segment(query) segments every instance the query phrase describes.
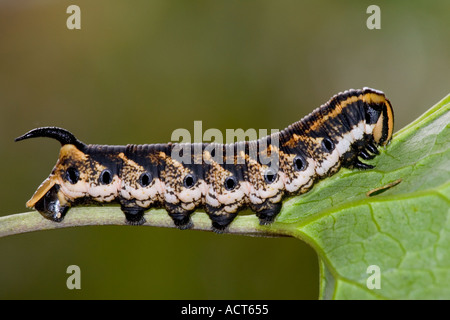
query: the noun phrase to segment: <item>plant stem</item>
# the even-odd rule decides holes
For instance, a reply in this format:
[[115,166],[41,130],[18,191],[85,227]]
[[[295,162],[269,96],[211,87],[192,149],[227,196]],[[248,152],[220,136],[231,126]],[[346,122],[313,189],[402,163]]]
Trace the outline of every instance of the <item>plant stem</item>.
[[[36,231],[72,227],[100,225],[116,225],[123,226],[127,225],[123,214],[119,207],[109,206],[103,207],[80,207],[72,208],[62,222],[55,222],[45,219],[36,211],[16,214],[0,217],[0,238],[6,236]],[[260,226],[256,215],[244,215],[237,217],[231,225],[223,232],[227,234],[236,234],[250,236],[274,237],[287,236],[274,229],[269,226]],[[146,222],[142,226],[150,226],[172,228],[176,228],[172,220],[164,209],[155,209],[147,212],[145,216]],[[211,231],[211,222],[208,216],[202,212],[196,212],[191,217],[194,226],[189,230],[196,230]]]

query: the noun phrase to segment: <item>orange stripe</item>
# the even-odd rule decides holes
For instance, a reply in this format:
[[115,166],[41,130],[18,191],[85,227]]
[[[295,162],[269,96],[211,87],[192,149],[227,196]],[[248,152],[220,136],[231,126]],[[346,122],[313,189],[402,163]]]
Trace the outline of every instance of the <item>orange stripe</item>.
[[[338,104],[336,104],[335,108],[326,115],[322,117],[312,124],[306,131],[306,133],[315,130],[319,127],[323,125],[328,119],[333,118],[337,116],[349,105],[358,101],[362,101],[369,104],[372,103],[385,103],[386,101],[384,94],[371,92],[370,92],[356,96],[349,96],[346,100],[342,101]],[[330,99],[324,106],[331,103],[335,98]],[[392,119],[392,108],[390,111],[390,119]]]
[[387,101],[386,99],[385,104],[387,108],[388,124],[388,136],[386,142],[389,142],[391,139],[393,133],[394,125],[394,118],[392,106],[388,100]]

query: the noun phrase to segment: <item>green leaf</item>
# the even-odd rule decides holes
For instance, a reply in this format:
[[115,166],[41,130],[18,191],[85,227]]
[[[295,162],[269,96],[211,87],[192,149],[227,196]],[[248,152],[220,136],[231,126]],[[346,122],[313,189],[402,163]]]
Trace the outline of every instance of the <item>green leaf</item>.
[[[280,214],[270,230],[297,237],[309,243],[319,255],[321,273],[320,286],[320,298],[325,299],[450,299],[450,147],[450,95],[394,136],[392,142],[381,154],[369,163],[376,165],[375,169],[364,171],[342,169],[339,173],[316,184],[310,192],[286,201]],[[379,288],[370,289],[367,284],[376,283],[374,278],[378,275],[367,269],[374,264],[379,268]]]

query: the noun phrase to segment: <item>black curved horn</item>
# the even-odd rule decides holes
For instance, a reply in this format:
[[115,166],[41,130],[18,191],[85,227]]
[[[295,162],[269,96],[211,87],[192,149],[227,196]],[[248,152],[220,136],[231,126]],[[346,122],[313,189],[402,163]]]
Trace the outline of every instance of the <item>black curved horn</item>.
[[71,144],[75,145],[78,149],[82,150],[85,146],[85,144],[77,139],[73,134],[66,130],[58,127],[43,127],[37,128],[32,130],[21,136],[15,139],[15,141],[19,141],[31,138],[40,137],[47,137],[55,139],[60,142],[62,146],[67,144]]

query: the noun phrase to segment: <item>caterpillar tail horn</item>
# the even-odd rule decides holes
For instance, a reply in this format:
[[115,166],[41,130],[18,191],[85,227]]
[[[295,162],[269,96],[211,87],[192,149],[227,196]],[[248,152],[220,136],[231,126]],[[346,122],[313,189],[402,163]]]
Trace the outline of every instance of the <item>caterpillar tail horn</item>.
[[69,144],[75,145],[78,149],[83,150],[86,145],[82,142],[77,139],[73,134],[66,130],[58,127],[41,127],[32,130],[19,137],[15,139],[16,142],[32,138],[39,137],[46,137],[55,139],[60,142],[62,146]]

